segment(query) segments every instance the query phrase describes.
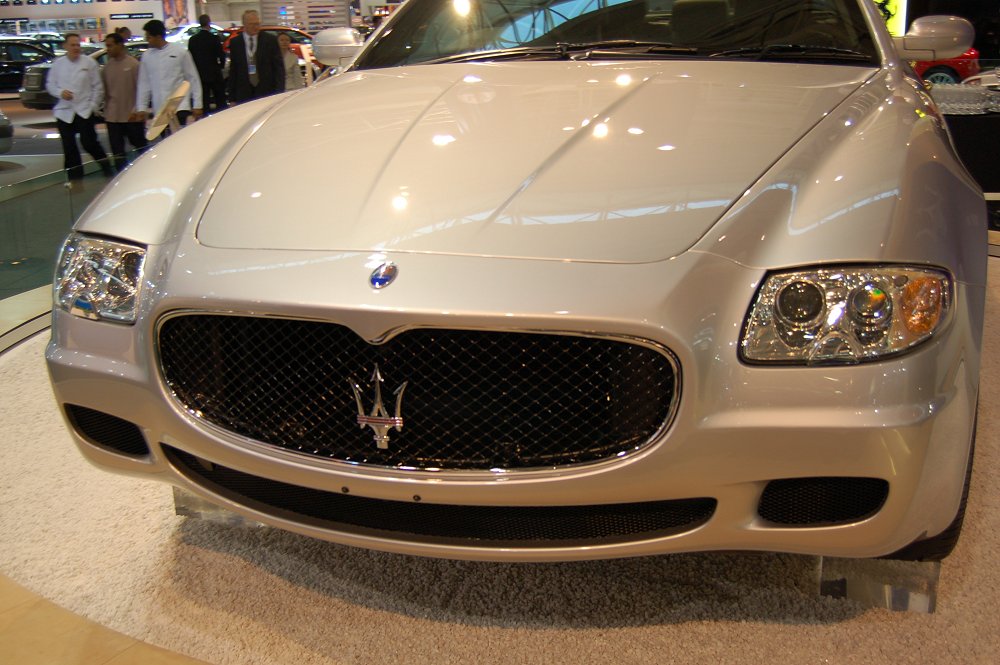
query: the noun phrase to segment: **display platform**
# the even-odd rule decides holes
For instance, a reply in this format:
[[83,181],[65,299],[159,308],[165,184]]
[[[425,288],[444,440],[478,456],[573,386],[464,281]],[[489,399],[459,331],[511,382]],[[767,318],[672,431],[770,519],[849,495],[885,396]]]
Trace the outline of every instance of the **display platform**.
[[[896,611],[931,613],[935,611],[941,562],[918,562],[872,559],[850,559],[820,556],[807,558],[813,561],[815,586],[812,593],[839,599],[849,599],[867,608],[880,608]],[[265,525],[242,517],[178,487],[173,487],[174,508],[177,515],[225,525],[270,528]]]

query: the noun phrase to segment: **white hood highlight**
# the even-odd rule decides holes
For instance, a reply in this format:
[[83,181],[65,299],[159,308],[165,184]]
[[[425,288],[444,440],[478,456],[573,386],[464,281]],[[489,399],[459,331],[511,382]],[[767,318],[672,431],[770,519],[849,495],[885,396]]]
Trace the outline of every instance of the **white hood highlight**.
[[247,142],[215,189],[197,230],[199,241],[210,246],[232,248],[418,252],[612,262],[646,262],[678,255],[697,241],[738,197],[816,123],[873,73],[867,68],[792,64],[676,61],[649,63],[555,62],[431,65],[350,73],[290,98]]

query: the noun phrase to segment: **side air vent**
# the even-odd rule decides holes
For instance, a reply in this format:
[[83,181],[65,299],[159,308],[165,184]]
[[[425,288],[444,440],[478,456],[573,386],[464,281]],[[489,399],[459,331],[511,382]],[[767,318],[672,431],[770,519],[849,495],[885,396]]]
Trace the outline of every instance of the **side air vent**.
[[135,457],[148,456],[150,451],[140,428],[132,422],[95,410],[72,404],[66,404],[65,409],[69,420],[76,432],[83,438],[90,442],[117,453]]
[[881,509],[888,495],[889,485],[886,480],[871,478],[839,477],[812,477],[774,480],[768,483],[762,495],[758,509],[759,515],[767,521],[787,527],[809,527],[826,526],[853,522],[871,517]]

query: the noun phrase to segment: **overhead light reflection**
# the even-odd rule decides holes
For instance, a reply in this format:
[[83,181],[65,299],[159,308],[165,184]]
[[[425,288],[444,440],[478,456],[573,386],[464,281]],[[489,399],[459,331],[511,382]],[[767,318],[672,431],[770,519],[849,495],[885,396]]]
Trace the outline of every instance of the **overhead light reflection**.
[[632,127],[627,130],[629,134],[636,135],[640,135],[644,134],[644,130],[640,128],[634,127]]
[[454,136],[450,135],[435,135],[432,139],[433,144],[437,146],[445,146],[456,141],[457,140]]
[[392,198],[392,206],[395,210],[400,211],[405,210],[408,205],[408,201],[403,195],[399,195]]
[[471,10],[471,4],[470,0],[453,0],[453,7],[456,13],[463,17],[468,16]]
[[593,131],[593,136],[596,138],[606,138],[609,132],[608,126],[604,123],[599,123],[594,126]]
[[615,78],[615,83],[621,86],[626,86],[632,83],[633,80],[631,76],[627,74],[622,74]]
[[676,149],[676,146],[668,144],[658,146],[657,150],[662,151],[672,151]]

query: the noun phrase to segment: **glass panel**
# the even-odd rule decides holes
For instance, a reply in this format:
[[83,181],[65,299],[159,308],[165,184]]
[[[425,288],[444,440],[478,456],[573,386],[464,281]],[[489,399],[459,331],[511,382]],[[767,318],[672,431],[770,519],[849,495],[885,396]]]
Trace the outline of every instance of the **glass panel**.
[[21,182],[0,186],[0,300],[51,283],[57,254],[63,240],[77,218],[108,182],[100,172],[85,176],[81,186],[71,189],[66,185],[64,172],[60,171]]

